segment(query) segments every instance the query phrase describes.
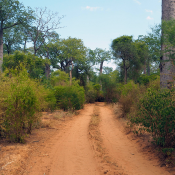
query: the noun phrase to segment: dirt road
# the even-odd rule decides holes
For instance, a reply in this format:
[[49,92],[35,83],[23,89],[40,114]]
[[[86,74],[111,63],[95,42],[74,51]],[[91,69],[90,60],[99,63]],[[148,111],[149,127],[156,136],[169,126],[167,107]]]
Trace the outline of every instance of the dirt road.
[[133,140],[128,139],[127,135],[123,133],[123,129],[120,123],[115,121],[114,122],[114,117],[112,111],[107,107],[104,104],[100,105],[100,112],[101,120],[100,131],[103,139],[103,143],[110,157],[116,162],[118,166],[123,168],[124,173],[125,173],[129,175],[168,175],[173,174],[166,171],[162,168],[160,167],[160,163],[157,159],[153,157],[151,159],[153,160],[150,160],[150,155],[146,156],[142,153],[138,144]]
[[103,103],[98,105],[100,111],[100,115],[101,121],[100,120],[99,130],[101,134],[103,141],[103,145],[102,145],[105,149],[105,151],[112,160],[116,163],[118,168],[119,168],[120,172],[112,174],[109,166],[109,171],[103,172],[99,171],[101,170],[99,162],[95,156],[95,151],[92,147],[89,140],[88,135],[88,127],[95,104],[85,105],[85,109],[81,110],[80,114],[73,119],[65,123],[65,125],[59,132],[54,134],[46,143],[41,144],[37,150],[32,153],[30,157],[25,163],[26,165],[25,170],[21,171],[21,174],[26,175],[98,175],[102,174],[115,175],[123,174],[134,175],[171,175],[175,174],[175,172],[169,173],[166,169],[161,167],[157,160],[153,158],[149,161],[149,156],[145,156],[140,150],[139,145],[135,142],[128,139],[126,134],[122,130],[121,124],[115,120],[112,110],[107,106]]

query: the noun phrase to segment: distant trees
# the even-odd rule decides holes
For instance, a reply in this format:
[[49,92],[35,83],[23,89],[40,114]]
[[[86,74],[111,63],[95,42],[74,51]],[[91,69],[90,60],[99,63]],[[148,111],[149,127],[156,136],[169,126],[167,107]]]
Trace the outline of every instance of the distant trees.
[[33,16],[33,12],[30,8],[26,9],[18,0],[1,0],[0,3],[0,39],[0,71],[2,71],[3,55],[3,36],[4,30],[10,29],[11,28],[20,24],[24,24],[24,25],[28,23],[34,18]]
[[50,39],[48,38],[55,37],[54,33],[53,31],[59,28],[60,28],[60,21],[63,17],[64,16],[60,17],[59,18],[58,13],[55,13],[50,11],[46,8],[44,9],[40,8],[36,8],[35,13],[35,19],[33,23],[28,32],[28,35],[30,39],[33,43],[34,54],[36,55],[39,50],[44,43]]
[[122,60],[121,64],[120,62],[120,67],[123,69],[124,73],[124,81],[125,85],[127,83],[127,79],[128,71],[131,67],[139,67],[140,62],[139,57],[137,51],[136,45],[134,44],[132,36],[124,36],[126,35],[119,37],[113,40],[112,43],[111,47],[113,51],[113,54],[116,59]]
[[62,42],[61,48],[61,52],[60,56],[61,56],[66,59],[68,60],[69,64],[68,63],[69,68],[70,80],[70,86],[72,83],[72,72],[74,68],[74,66],[77,60],[78,61],[83,61],[85,58],[86,53],[86,49],[84,45],[82,40],[81,39],[73,38],[69,37],[68,39],[63,39]]
[[108,51],[98,48],[97,48],[94,50],[96,63],[100,64],[100,76],[102,74],[103,66],[103,65],[105,61],[109,61],[111,59],[111,55],[110,51]]

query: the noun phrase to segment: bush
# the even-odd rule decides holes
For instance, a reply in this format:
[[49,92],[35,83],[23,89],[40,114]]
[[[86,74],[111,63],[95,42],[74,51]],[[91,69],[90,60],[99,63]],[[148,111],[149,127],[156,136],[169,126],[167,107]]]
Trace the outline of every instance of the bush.
[[117,85],[116,81],[112,75],[108,74],[103,74],[101,75],[100,76],[100,80],[102,83],[103,97],[103,101],[105,101],[109,103],[116,102],[119,100],[117,90]]
[[157,90],[149,88],[147,93],[145,94],[143,98],[140,99],[138,104],[137,107],[137,111],[135,115],[131,118],[131,122],[138,124],[140,124],[145,127],[148,132],[152,133],[154,139],[157,145],[159,145],[165,147],[170,147],[174,144],[175,134],[175,98],[174,100],[175,95],[175,91],[174,89],[170,90]]
[[122,85],[120,85],[119,90],[121,94],[119,101],[120,105],[121,103],[121,108],[123,117],[124,117],[130,112],[131,108],[132,107],[134,102],[136,102],[140,92],[138,91],[140,90],[138,85],[136,84],[132,81],[128,82],[128,84]]
[[57,102],[57,106],[62,109],[67,110],[77,110],[82,109],[85,101],[85,97],[84,88],[79,86],[80,85],[74,85],[72,86],[57,86],[53,89],[55,89],[55,95]]
[[4,77],[4,80],[1,80],[0,95],[1,100],[0,101],[0,107],[2,112],[3,110],[3,126],[5,134],[9,137],[11,141],[22,142],[26,134],[31,132],[31,128],[33,123],[35,119],[35,114],[37,110],[38,112],[38,102],[34,89],[31,84],[32,82],[26,76],[25,72],[22,72],[18,77],[14,77],[10,78]]
[[142,74],[141,74],[137,81],[139,84],[143,85],[147,85],[151,82],[157,79],[161,79],[160,78],[157,74],[158,73],[155,73],[150,75]]
[[23,142],[26,135],[31,133],[34,124],[39,120],[38,116],[38,112],[44,109],[51,108],[54,102],[53,95],[49,96],[51,91],[47,90],[37,82],[29,78],[26,70],[21,66],[21,71],[17,70],[13,70],[14,73],[17,72],[17,74],[11,74],[8,78],[9,72],[7,69],[1,77],[0,82],[1,83],[0,90],[0,136],[8,137],[11,141],[18,142]]

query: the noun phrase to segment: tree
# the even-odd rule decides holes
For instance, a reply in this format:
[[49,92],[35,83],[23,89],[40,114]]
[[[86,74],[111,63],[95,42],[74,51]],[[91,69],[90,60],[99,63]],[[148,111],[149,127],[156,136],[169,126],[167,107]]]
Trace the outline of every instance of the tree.
[[66,59],[69,67],[70,81],[70,86],[72,83],[72,72],[74,68],[75,63],[78,61],[83,61],[85,59],[86,55],[86,49],[84,45],[82,40],[81,39],[73,38],[69,37],[68,39],[64,39],[60,42],[62,43],[60,49],[61,47],[61,52],[60,57]]
[[104,62],[110,60],[111,59],[111,55],[110,51],[108,51],[98,48],[97,47],[94,51],[96,59],[96,61],[99,65],[100,63],[100,75],[101,75],[103,70],[103,66]]
[[34,54],[37,55],[37,53],[44,43],[53,35],[53,31],[59,28],[60,28],[60,20],[64,17],[58,17],[58,13],[50,12],[52,11],[47,10],[47,8],[44,9],[40,8],[36,8],[36,9],[35,13],[36,19],[33,24],[29,31],[29,35],[32,42],[33,42]]
[[[174,84],[175,64],[174,66],[173,61],[173,60],[171,56],[171,50],[170,52],[166,52],[166,43],[162,43],[161,49],[163,53],[162,58],[161,56],[160,71],[160,84],[161,88],[171,88]],[[169,21],[167,20],[175,19],[175,0],[162,0],[162,20]],[[164,30],[162,30],[162,37],[165,38],[166,38],[166,35],[164,34]],[[170,48],[173,50],[174,50],[174,48]]]
[[45,70],[44,70],[46,62],[49,64],[49,60],[48,59],[44,59],[36,56],[30,53],[26,54],[24,52],[16,51],[15,50],[14,54],[6,55],[4,55],[3,69],[5,70],[6,68],[12,71],[16,69],[18,69],[19,65],[21,64],[25,66],[25,68],[29,74],[31,78],[38,79],[42,78],[44,76]]
[[89,85],[89,80],[91,79],[93,75],[92,75],[93,70],[92,68],[95,64],[95,55],[94,51],[90,49],[86,49],[86,53],[85,58],[80,60],[76,60],[76,62],[74,64],[73,75],[75,78],[80,80],[80,85],[84,86],[85,87],[88,83]]
[[1,0],[0,3],[0,71],[2,71],[3,55],[3,34],[4,30],[11,28],[20,24],[25,24],[29,22],[29,21],[33,19],[32,12],[32,11],[30,8],[26,9],[25,8],[22,3],[21,3],[17,0]]
[[[41,56],[45,58],[48,58],[50,61],[52,67],[57,69],[61,69],[60,68],[59,64],[58,66],[59,58],[58,59],[60,52],[60,45],[59,36],[56,32],[52,31],[54,32],[51,32],[49,36],[47,37],[48,41],[48,43],[44,42],[41,46],[37,53],[37,55]],[[51,72],[50,68],[50,64],[46,64],[45,67],[46,78],[48,79],[50,76],[50,72]]]
[[124,36],[126,35],[119,37],[113,40],[112,43],[111,47],[113,51],[113,54],[116,59],[122,60],[122,63],[119,65],[123,66],[121,67],[124,71],[124,81],[126,85],[127,83],[127,74],[129,67],[130,69],[132,65],[137,65],[138,61],[138,57],[137,50],[133,42],[133,40],[132,36]]
[[141,35],[139,36],[138,41],[140,41],[144,42],[147,46],[147,56],[145,62],[146,60],[147,74],[150,75],[151,71],[153,72],[155,72],[151,70],[151,66],[156,65],[156,67],[159,67],[161,54],[161,25],[155,25],[155,26],[151,28],[151,32],[147,33],[149,34],[145,36]]
[[3,41],[4,47],[3,46],[4,52],[5,53],[9,54],[8,55],[13,53],[16,50],[21,50],[20,44],[21,45],[23,40],[21,31],[19,30],[21,29],[16,26],[12,27],[14,28],[9,28],[5,30],[3,37]]

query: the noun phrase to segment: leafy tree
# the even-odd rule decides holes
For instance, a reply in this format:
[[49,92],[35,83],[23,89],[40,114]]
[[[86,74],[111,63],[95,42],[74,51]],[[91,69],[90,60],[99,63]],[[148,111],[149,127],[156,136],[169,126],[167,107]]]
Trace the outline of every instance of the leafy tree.
[[[60,51],[59,36],[56,32],[51,32],[47,39],[49,40],[47,44],[45,41],[42,46],[41,44],[40,50],[39,48],[37,55],[41,56],[45,58],[48,58],[50,61],[52,67],[55,68],[60,69],[60,66],[58,65],[59,59],[58,59]],[[50,71],[50,66],[51,65],[47,64],[45,66],[45,71],[47,79],[49,78],[51,70]]]
[[92,68],[95,64],[95,55],[94,51],[90,49],[86,49],[86,55],[84,59],[82,60],[78,60],[76,61],[74,66],[73,75],[75,78],[80,80],[80,85],[81,85],[85,87],[88,83],[89,85],[89,81],[93,75],[92,74],[93,70]]
[[134,45],[132,36],[122,36],[113,40],[112,43],[111,47],[112,47],[114,57],[118,60],[122,60],[122,63],[120,65],[121,67],[124,71],[124,79],[125,85],[127,82],[127,74],[129,68],[131,68],[131,66],[137,65],[138,61],[138,56],[136,46]]
[[43,77],[45,72],[45,63],[50,64],[48,59],[43,59],[34,55],[30,53],[26,54],[22,52],[18,51],[15,51],[15,53],[11,55],[4,55],[3,69],[5,70],[7,68],[11,70],[12,71],[14,70],[22,63],[25,67],[31,78],[35,78],[39,79]]
[[10,28],[5,30],[3,37],[3,42],[5,47],[3,47],[4,51],[4,53],[7,53],[8,55],[13,53],[16,50],[21,50],[20,44],[21,46],[22,42],[22,34],[18,27],[16,26],[12,28]]
[[105,61],[109,61],[111,59],[111,55],[110,51],[108,51],[98,48],[97,47],[94,51],[96,59],[96,63],[100,64],[100,76],[102,74],[103,66],[103,65]]
[[60,42],[62,43],[61,48],[61,52],[60,57],[65,58],[63,59],[67,59],[68,64],[69,68],[70,80],[70,86],[72,83],[72,72],[74,68],[75,63],[78,61],[83,61],[85,59],[86,55],[86,49],[84,45],[82,40],[81,39],[73,38],[69,37],[68,39],[64,39]]
[[157,66],[157,68],[160,63],[161,51],[161,26],[159,25],[155,25],[152,29],[151,27],[151,32],[147,33],[149,34],[145,36],[141,35],[139,36],[138,41],[140,41],[144,42],[147,46],[148,51],[147,52],[147,56],[145,61],[147,69],[147,74],[150,75],[151,71],[150,67],[153,65]]
[[0,64],[0,71],[2,71],[3,55],[3,36],[4,30],[11,28],[20,24],[25,24],[32,20],[33,18],[32,14],[32,10],[30,8],[26,9],[25,8],[22,3],[21,3],[17,0],[1,0],[0,3],[0,21],[1,19],[0,26],[0,59],[1,57]]

